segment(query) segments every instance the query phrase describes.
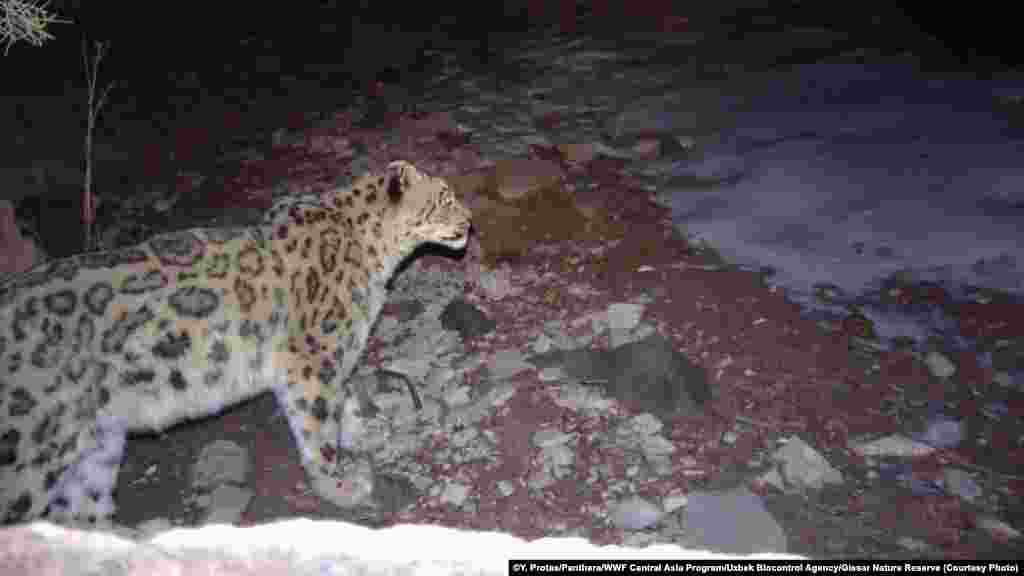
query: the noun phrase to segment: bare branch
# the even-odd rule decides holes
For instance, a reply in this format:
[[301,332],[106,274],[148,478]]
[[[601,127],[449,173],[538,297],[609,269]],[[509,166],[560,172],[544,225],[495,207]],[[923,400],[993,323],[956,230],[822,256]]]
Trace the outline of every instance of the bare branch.
[[0,0],[0,41],[7,42],[4,52],[5,56],[13,44],[19,41],[24,41],[35,46],[41,46],[44,42],[54,39],[53,35],[48,32],[47,27],[54,23],[68,23],[69,21],[59,19],[47,10],[49,0]]

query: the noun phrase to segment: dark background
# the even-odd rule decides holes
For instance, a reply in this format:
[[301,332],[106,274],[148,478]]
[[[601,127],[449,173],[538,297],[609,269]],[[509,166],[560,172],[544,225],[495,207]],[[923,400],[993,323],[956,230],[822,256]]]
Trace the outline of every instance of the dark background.
[[[762,27],[821,26],[847,31],[882,41],[934,39],[968,64],[984,60],[1019,65],[1022,56],[1015,17],[1009,8],[959,4],[940,7],[934,3],[762,2],[720,0],[712,2],[597,0],[582,3],[567,0],[448,3],[428,2],[303,2],[270,3],[212,2],[135,3],[55,0],[49,7],[75,24],[51,27],[58,39],[41,50],[23,44],[15,46],[2,64],[52,81],[67,75],[80,76],[78,68],[68,68],[69,63],[79,64],[81,36],[110,42],[123,52],[109,62],[112,76],[159,81],[180,70],[223,71],[223,66],[242,67],[247,59],[277,54],[283,71],[302,72],[312,64],[347,65],[336,74],[366,75],[379,67],[402,68],[417,65],[417,52],[424,48],[474,50],[484,59],[529,30],[549,28],[568,32],[601,29],[608,34],[655,27],[664,14],[684,16],[703,29],[713,27],[722,35],[740,35]],[[341,80],[324,78],[335,85]]]
[[[82,248],[80,215],[87,91],[83,67],[83,42],[106,41],[110,48],[100,67],[99,85],[115,84],[94,135],[98,195],[110,198],[157,185],[172,186],[175,174],[187,169],[210,176],[224,150],[263,143],[275,129],[292,125],[296,115],[326,114],[349,107],[357,97],[373,93],[375,83],[401,88],[411,102],[422,98],[422,86],[442,65],[440,54],[456,57],[461,68],[485,77],[517,73],[505,60],[529,38],[544,34],[600,36],[606,42],[643,40],[644,34],[682,28],[699,31],[706,53],[744,51],[742,40],[761,33],[782,33],[794,27],[824,27],[840,33],[847,41],[828,48],[837,52],[864,46],[895,51],[909,50],[957,71],[977,74],[1021,63],[1017,25],[1008,3],[1000,12],[973,6],[912,3],[909,10],[896,3],[802,2],[596,0],[588,2],[541,0],[498,2],[245,2],[123,2],[53,0],[48,9],[72,23],[50,25],[55,39],[38,48],[20,41],[1,59],[4,101],[0,129],[11,136],[0,167],[6,169],[0,196],[18,202],[19,218],[31,220],[51,256],[71,255]],[[183,129],[200,135],[190,140],[182,138]]]

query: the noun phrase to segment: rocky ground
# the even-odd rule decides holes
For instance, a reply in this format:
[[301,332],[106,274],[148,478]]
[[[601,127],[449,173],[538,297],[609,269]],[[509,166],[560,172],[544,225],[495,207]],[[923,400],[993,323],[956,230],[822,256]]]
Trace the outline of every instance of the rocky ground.
[[[674,231],[650,184],[650,174],[699,150],[699,142],[728,119],[719,96],[744,92],[744,76],[770,70],[786,59],[841,58],[834,35],[750,35],[742,46],[700,41],[715,35],[677,20],[669,28],[609,45],[596,36],[542,34],[484,67],[449,53],[433,53],[437,71],[412,85],[372,82],[360,103],[331,114],[300,115],[256,144],[235,145],[198,169],[176,171],[174,186],[108,199],[101,235],[106,246],[130,243],[158,230],[203,224],[252,222],[276,195],[324,189],[398,157],[449,178],[474,214],[474,235],[465,254],[428,252],[399,274],[357,377],[380,410],[368,442],[378,474],[375,509],[340,511],[318,500],[307,485],[284,420],[269,396],[162,435],[130,439],[116,497],[119,523],[149,528],[227,521],[247,525],[290,516],[341,518],[376,526],[412,522],[507,532],[525,538],[577,534],[597,543],[674,543],[726,552],[785,551],[816,557],[1004,557],[1020,555],[1022,393],[1006,375],[1024,365],[1024,327],[1019,296],[987,292],[972,302],[953,302],[940,288],[891,279],[886,291],[894,306],[955,309],[962,331],[979,339],[999,359],[988,369],[974,356],[925,342],[884,350],[861,315],[814,321],[765,282],[764,271],[740,269]],[[691,124],[658,131],[640,105],[622,109],[602,87],[633,78],[637,101],[681,83],[685,75],[694,112]],[[888,58],[883,49],[857,58]]]

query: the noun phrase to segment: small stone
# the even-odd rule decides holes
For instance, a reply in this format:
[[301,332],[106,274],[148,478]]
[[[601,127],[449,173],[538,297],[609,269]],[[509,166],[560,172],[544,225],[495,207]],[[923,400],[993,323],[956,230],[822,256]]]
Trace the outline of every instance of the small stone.
[[205,488],[228,483],[243,484],[248,474],[250,464],[247,449],[233,442],[219,440],[205,446],[193,467],[193,486]]
[[626,331],[630,330],[637,325],[644,310],[644,306],[638,304],[626,303],[613,303],[608,306],[607,313],[609,327],[613,330],[622,330]]
[[631,418],[631,427],[637,432],[646,435],[653,435],[658,433],[663,427],[663,423],[656,417],[649,413],[644,413]]
[[602,353],[605,370],[587,376],[599,378],[606,382],[605,389],[611,396],[639,411],[649,412],[663,419],[685,414],[697,414],[711,394],[706,370],[690,361],[686,356],[677,350],[671,341],[656,332],[642,340],[630,343]]
[[545,382],[555,381],[565,379],[567,376],[564,371],[560,366],[552,366],[538,371],[538,377],[540,381]]
[[573,436],[562,432],[556,429],[543,429],[534,433],[533,438],[533,444],[541,449],[564,444],[572,440]]
[[842,474],[828,463],[823,456],[800,438],[792,438],[773,455],[773,459],[779,463],[779,470],[787,484],[802,489],[808,489],[821,490],[825,484],[839,484],[843,482]]
[[1013,386],[1014,382],[1013,376],[1007,372],[1002,371],[996,372],[993,376],[993,381],[998,385],[1004,388],[1010,388]]
[[919,439],[926,444],[939,448],[950,448],[958,445],[962,442],[965,430],[965,426],[963,422],[942,416],[932,418],[928,423],[925,430]]
[[575,455],[574,451],[564,445],[554,445],[543,450],[542,457],[545,473],[550,477],[559,479],[563,478],[574,471]]
[[461,448],[466,446],[477,437],[478,433],[477,429],[472,427],[467,427],[451,435],[449,441],[451,445],[457,448]]
[[612,506],[609,515],[610,521],[617,527],[628,530],[641,530],[659,522],[664,514],[659,507],[639,497],[632,497],[621,501]]
[[784,552],[788,549],[786,534],[758,496],[743,486],[726,492],[691,492],[683,514],[684,525],[693,542],[697,546],[729,554],[749,554],[757,552]]
[[497,487],[499,493],[503,496],[507,497],[513,494],[516,489],[514,484],[509,481],[503,480],[498,482]]
[[491,377],[498,380],[506,379],[525,370],[533,368],[533,366],[525,361],[519,351],[515,349],[506,349],[495,352],[487,365],[488,370]]
[[676,448],[672,442],[661,436],[649,436],[642,440],[641,449],[647,459],[659,459],[659,458],[675,452]]
[[981,487],[976,483],[971,475],[962,469],[954,468],[947,468],[943,470],[943,483],[946,490],[969,502],[975,502],[982,492]]
[[947,358],[943,355],[935,351],[931,351],[926,356],[924,361],[932,375],[938,378],[946,379],[952,376],[956,371],[956,366]]
[[997,540],[1005,543],[1020,538],[1021,532],[1008,524],[996,518],[989,516],[983,516],[976,519],[977,526],[989,534]]
[[663,502],[663,507],[666,513],[671,513],[687,505],[688,499],[686,495],[682,494],[678,495],[671,495],[666,497]]
[[667,477],[673,475],[674,471],[674,467],[671,459],[664,455],[658,454],[645,454],[646,459],[651,468],[652,475],[660,477]]
[[440,317],[442,327],[446,330],[457,331],[464,341],[471,341],[484,335],[496,328],[496,321],[487,317],[485,313],[472,304],[462,299],[455,299],[446,306]]
[[760,477],[760,482],[766,485],[772,486],[781,491],[786,491],[786,484],[777,468],[773,467]]
[[660,141],[656,139],[640,139],[633,145],[632,149],[634,153],[643,158],[653,158],[658,156],[660,149]]
[[520,292],[512,285],[511,272],[506,266],[495,270],[487,270],[483,271],[479,274],[478,283],[482,290],[489,300],[498,301],[510,296],[512,296]]
[[456,507],[462,506],[468,496],[470,489],[468,486],[454,482],[446,484],[440,496],[440,500],[442,504],[450,504]]
[[898,545],[909,551],[917,553],[922,553],[926,552],[931,548],[928,544],[921,540],[909,537],[901,537],[897,539]]
[[253,491],[229,485],[222,485],[211,491],[209,506],[210,510],[205,519],[205,523],[212,524],[234,524],[238,522],[253,496]]
[[461,386],[445,392],[443,399],[445,404],[450,407],[462,406],[470,402],[470,392],[468,387],[464,386]]
[[858,455],[867,457],[892,456],[903,458],[928,456],[936,449],[924,443],[915,441],[899,435],[892,435],[872,441],[853,445],[851,449]]

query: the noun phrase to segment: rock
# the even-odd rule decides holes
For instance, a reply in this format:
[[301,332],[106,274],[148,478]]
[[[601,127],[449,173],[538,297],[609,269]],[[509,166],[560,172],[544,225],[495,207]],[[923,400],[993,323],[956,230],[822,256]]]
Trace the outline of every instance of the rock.
[[574,435],[562,432],[557,429],[546,428],[538,431],[533,434],[532,441],[535,446],[544,449],[554,446],[563,445],[574,440]]
[[528,485],[533,489],[539,489],[550,485],[556,481],[575,473],[575,451],[564,444],[556,444],[545,447],[540,453],[541,467],[528,481]]
[[640,446],[641,451],[649,462],[655,463],[660,461],[664,461],[666,456],[674,453],[676,449],[675,444],[662,436],[658,435],[652,435],[645,438]]
[[624,345],[610,351],[608,364],[609,372],[604,379],[608,392],[617,399],[638,410],[652,413],[663,420],[682,414],[693,414],[711,396],[706,371],[701,367],[692,363],[685,355],[676,351],[671,342],[656,332],[643,340]]
[[635,416],[629,420],[628,425],[636,432],[646,435],[656,435],[664,426],[662,422],[652,415],[646,413]]
[[766,471],[758,480],[765,485],[773,486],[780,491],[784,492],[787,488],[785,483],[780,474],[777,467],[773,467]]
[[210,510],[203,523],[214,524],[220,523],[229,524],[234,524],[238,522],[253,496],[252,491],[234,486],[228,485],[220,485],[211,492],[209,506]]
[[555,350],[529,357],[529,362],[542,369],[559,365],[568,376],[585,384],[602,388],[605,394],[640,412],[648,412],[664,420],[678,415],[694,413],[711,395],[706,372],[703,368],[690,362],[688,358],[674,349],[670,341],[655,332],[646,338],[611,350],[595,350],[580,348],[572,350]]
[[700,546],[728,554],[745,554],[755,552],[786,552],[788,539],[782,529],[757,496],[745,488],[739,488],[728,492],[718,493],[691,492],[684,514],[685,525],[688,533],[692,533]]
[[660,149],[660,141],[657,139],[640,139],[633,145],[632,150],[638,157],[646,159],[658,157]]
[[899,537],[896,541],[899,546],[911,552],[922,555],[931,551],[931,547],[925,542],[919,539],[908,537]]
[[935,351],[931,351],[925,356],[924,361],[932,375],[938,378],[946,379],[952,376],[956,371],[956,366],[947,358],[943,355]]
[[638,497],[631,497],[614,504],[609,511],[609,519],[616,527],[628,530],[641,530],[654,525],[660,521],[664,513],[658,506]]
[[955,495],[968,502],[974,502],[981,496],[982,490],[969,473],[964,470],[957,468],[945,468],[943,471],[943,484],[947,492]]
[[449,390],[445,392],[442,398],[443,401],[446,406],[451,407],[463,406],[467,404],[471,401],[471,396],[469,388],[465,386],[461,386]]
[[511,280],[511,272],[508,266],[503,266],[497,269],[481,271],[478,281],[480,287],[488,299],[495,301],[501,300],[508,296],[515,295],[521,291],[513,286]]
[[1016,338],[1018,339],[998,342],[991,354],[992,358],[992,366],[995,371],[1005,373],[1008,377],[1014,373],[1024,373],[1024,338]]
[[425,311],[425,306],[420,300],[406,300],[395,303],[395,307],[396,311],[394,320],[398,323],[406,323],[411,321],[417,317]]
[[933,447],[921,442],[917,442],[908,438],[898,435],[892,435],[868,442],[851,445],[852,451],[861,456],[870,456],[874,457],[887,456],[893,456],[905,458],[910,457],[919,457],[928,455],[935,451]]
[[448,482],[445,486],[440,496],[440,501],[444,504],[449,504],[453,506],[458,507],[464,503],[470,492],[470,487],[456,482]]
[[608,306],[607,313],[607,320],[612,340],[611,344],[614,347],[624,344],[623,340],[627,337],[629,332],[638,324],[644,310],[644,306],[638,304],[628,303],[613,303]]
[[525,361],[522,355],[515,349],[504,349],[496,352],[488,362],[487,365],[491,379],[500,380],[506,379],[518,373],[532,368],[533,366]]
[[950,448],[959,445],[963,439],[965,424],[961,421],[955,420],[942,416],[936,416],[929,420],[924,431],[919,438],[924,443],[937,448]]
[[993,376],[993,382],[999,386],[1005,388],[1010,388],[1014,386],[1014,379],[1012,375],[1007,372],[1002,371],[996,372]]
[[417,487],[409,479],[400,476],[385,474],[379,474],[375,480],[373,498],[379,510],[383,511],[387,515],[396,513],[404,508],[417,499],[418,495]]
[[503,496],[507,497],[512,495],[516,490],[516,485],[512,482],[506,480],[502,480],[497,483],[497,488],[499,493]]
[[788,486],[795,487],[802,490],[806,489],[821,490],[825,484],[839,484],[843,482],[842,474],[828,463],[823,456],[800,438],[791,438],[784,446],[775,452],[773,458],[779,465],[779,471],[783,479]]
[[1005,543],[1020,538],[1021,532],[1003,521],[991,516],[981,516],[976,519],[976,525],[998,541]]
[[204,447],[192,470],[193,486],[199,488],[210,488],[229,483],[241,484],[245,482],[249,471],[250,464],[247,449],[233,442],[218,440]]
[[662,505],[665,512],[669,514],[686,506],[689,500],[686,494],[673,494],[666,497],[663,501]]
[[461,298],[457,298],[449,303],[445,308],[440,317],[441,325],[444,329],[458,332],[463,341],[472,341],[494,330],[497,322],[489,318],[480,309]]

